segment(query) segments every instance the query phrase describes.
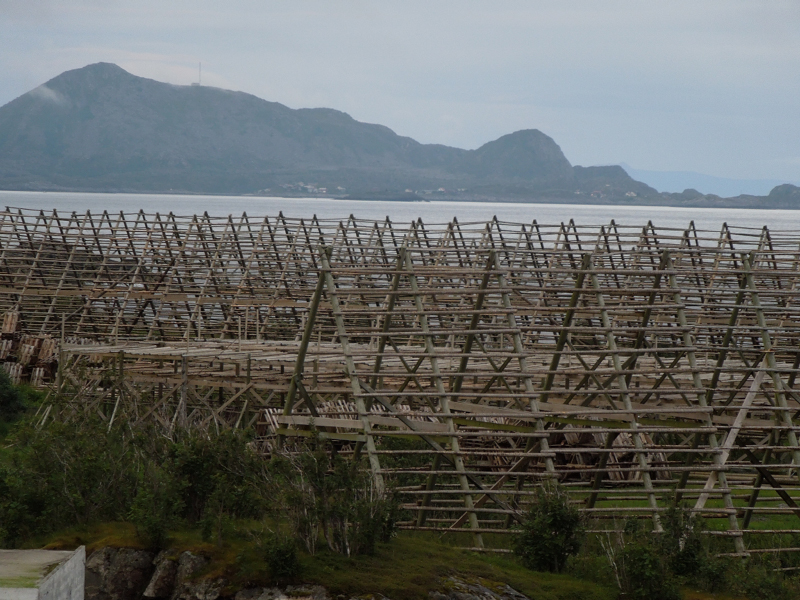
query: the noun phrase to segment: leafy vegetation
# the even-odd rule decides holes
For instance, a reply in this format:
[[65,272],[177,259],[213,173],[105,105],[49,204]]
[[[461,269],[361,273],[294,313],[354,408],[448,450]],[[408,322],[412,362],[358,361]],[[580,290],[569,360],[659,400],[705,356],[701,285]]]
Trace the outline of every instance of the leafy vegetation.
[[[479,579],[485,585],[507,584],[535,599],[614,598],[620,591],[628,598],[674,600],[691,587],[695,594],[725,592],[756,600],[786,600],[800,596],[797,582],[779,570],[799,566],[791,553],[755,555],[747,560],[715,557],[724,549],[718,536],[706,536],[705,525],[688,510],[677,506],[662,514],[663,534],[653,534],[636,521],[627,522],[621,535],[592,536],[564,491],[555,485],[543,486],[533,499],[513,546],[517,556],[482,556],[449,546],[433,534],[396,532],[401,507],[392,492],[377,491],[364,463],[345,459],[314,437],[304,452],[280,454],[267,463],[254,450],[248,433],[232,432],[209,436],[178,429],[168,438],[150,431],[108,424],[88,415],[70,423],[53,422],[40,429],[24,411],[36,407],[37,397],[0,379],[4,407],[18,407],[3,413],[8,430],[0,442],[0,545],[33,547],[120,546],[156,549],[189,550],[212,558],[206,577],[225,577],[234,587],[302,582],[322,584],[335,594],[383,594],[398,599],[424,598],[450,575]],[[798,539],[776,540],[761,535],[747,543],[799,547]],[[425,463],[424,454],[399,454],[396,459],[417,467]],[[418,485],[424,480],[409,474],[399,484]],[[414,451],[413,441],[391,441],[395,443]],[[763,526],[778,529],[773,522]]]
[[8,375],[4,370],[0,369],[0,421],[10,422],[20,413],[25,409],[25,405],[23,395],[18,387],[13,385]]
[[535,570],[559,573],[565,568],[568,558],[579,551],[583,532],[581,516],[577,509],[569,504],[568,495],[555,484],[546,484],[539,488],[522,525],[522,533],[515,538],[514,551],[525,566]]
[[[568,566],[567,572],[593,581],[606,582],[613,579],[622,593],[628,598],[654,600],[678,600],[686,595],[687,588],[695,591],[692,597],[716,597],[721,592],[753,600],[787,600],[800,597],[800,583],[797,579],[785,576],[779,571],[780,561],[769,555],[755,554],[747,559],[716,556],[721,552],[730,551],[711,536],[703,535],[705,524],[687,509],[679,506],[674,506],[660,516],[663,533],[655,534],[644,527],[641,521],[630,520],[625,523],[622,535],[595,536]],[[605,561],[598,559],[604,555]]]
[[268,536],[264,544],[265,556],[271,580],[280,583],[295,580],[301,571],[295,538],[273,533]]
[[377,541],[387,542],[394,534],[398,511],[398,503],[391,495],[376,489],[372,477],[365,471],[358,468],[358,462],[349,461],[327,451],[318,442],[315,449],[298,455],[285,455],[274,458],[271,465],[272,472],[278,475],[276,479],[277,487],[296,537],[301,540],[310,554],[315,553],[320,530],[330,550],[346,555],[374,554]]

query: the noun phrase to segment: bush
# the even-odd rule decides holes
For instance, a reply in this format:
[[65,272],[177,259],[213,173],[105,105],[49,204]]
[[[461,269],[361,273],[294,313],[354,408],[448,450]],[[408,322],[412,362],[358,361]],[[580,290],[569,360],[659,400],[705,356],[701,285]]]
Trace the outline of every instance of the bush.
[[662,515],[661,521],[664,531],[658,538],[657,545],[663,556],[667,557],[671,571],[677,576],[691,578],[699,576],[702,572],[708,560],[708,553],[701,536],[703,525],[699,517],[684,507],[678,506],[673,506]]
[[25,406],[24,397],[19,388],[13,384],[5,371],[0,368],[0,421],[4,421],[8,422],[13,420],[25,410]]
[[0,466],[0,543],[13,546],[34,534],[44,533],[60,528],[106,521],[128,520],[136,526],[138,534],[147,545],[157,547],[164,544],[168,530],[183,520],[204,525],[209,537],[221,538],[223,525],[233,518],[260,518],[266,512],[269,483],[264,460],[249,448],[247,437],[240,433],[227,433],[210,437],[180,431],[170,440],[146,430],[133,430],[119,423],[108,432],[108,424],[95,417],[83,417],[73,422],[51,422],[40,430],[24,419],[16,424]]
[[13,523],[13,527],[6,527],[5,537],[16,540],[34,533],[72,525],[81,525],[104,520],[120,520],[126,517],[136,486],[136,466],[129,441],[116,430],[106,434],[107,425],[98,419],[88,419],[79,424],[52,423],[41,431],[23,421],[12,434],[2,475],[4,492],[0,501],[0,523]]
[[568,503],[568,495],[555,484],[548,484],[539,488],[533,502],[522,523],[522,533],[515,538],[513,550],[527,568],[539,571],[562,572],[569,558],[580,550],[583,532],[582,521],[579,511]]
[[703,589],[711,593],[719,592],[724,590],[728,583],[731,564],[731,559],[708,557],[701,568],[696,581]]
[[227,431],[215,436],[206,436],[195,433],[186,433],[170,445],[165,466],[177,481],[183,510],[182,516],[192,523],[203,521],[221,522],[225,518],[257,518],[264,514],[266,509],[265,490],[266,478],[264,459],[250,449],[247,436],[240,432]]
[[729,576],[729,590],[753,600],[794,600],[799,597],[798,582],[787,579],[780,571],[776,571],[780,566],[780,559],[766,554],[751,555],[738,569],[731,569]]
[[130,508],[129,519],[134,525],[141,540],[150,548],[156,550],[163,549],[166,545],[169,530],[177,525],[183,505],[176,481],[170,474],[155,466],[150,466],[139,480],[138,489]]
[[359,462],[348,461],[327,451],[319,443],[316,449],[293,455],[286,454],[272,458],[271,469],[276,478],[282,496],[280,504],[290,521],[294,535],[303,543],[310,554],[314,554],[320,531],[331,551],[350,556],[362,554],[373,555],[378,541],[388,541],[394,533],[399,510],[398,504],[392,493],[380,493],[375,489],[371,475]]
[[300,572],[300,563],[298,558],[295,539],[277,534],[271,534],[266,540],[264,544],[264,553],[267,564],[269,568],[271,580],[276,583],[283,583],[297,578]]
[[681,596],[677,582],[670,571],[667,563],[656,549],[650,544],[634,542],[626,545],[621,553],[622,565],[621,584],[628,597],[637,600],[680,600]]

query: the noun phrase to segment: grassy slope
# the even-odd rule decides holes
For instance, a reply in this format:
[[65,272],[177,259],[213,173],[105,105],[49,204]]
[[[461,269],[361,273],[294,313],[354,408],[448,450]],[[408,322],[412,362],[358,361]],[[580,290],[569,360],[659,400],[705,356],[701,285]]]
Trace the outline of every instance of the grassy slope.
[[[481,579],[488,586],[507,584],[535,600],[611,600],[617,597],[617,590],[562,575],[532,572],[519,565],[510,557],[487,556],[461,550],[443,543],[433,536],[403,533],[391,542],[380,546],[375,556],[346,557],[324,550],[319,550],[315,556],[301,555],[302,572],[299,580],[303,583],[323,585],[332,593],[359,596],[380,593],[394,600],[428,599],[428,591],[442,588],[444,578],[450,575],[459,575],[469,580]],[[220,545],[203,542],[195,531],[181,531],[169,540],[177,553],[188,550],[211,557],[212,561],[205,574],[210,577],[224,576],[232,582],[231,590],[244,587],[270,584],[268,570],[258,550],[257,537],[244,534],[236,534]],[[66,530],[46,539],[31,540],[29,545],[42,545],[50,549],[69,548],[85,543],[89,552],[104,545],[142,548],[131,525],[124,523],[107,523],[86,528]]]

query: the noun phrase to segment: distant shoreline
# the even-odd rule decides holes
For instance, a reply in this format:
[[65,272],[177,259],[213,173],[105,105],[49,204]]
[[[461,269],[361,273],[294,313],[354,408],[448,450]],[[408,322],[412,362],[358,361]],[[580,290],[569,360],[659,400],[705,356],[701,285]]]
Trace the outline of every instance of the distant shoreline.
[[432,203],[441,202],[464,202],[510,204],[543,204],[622,207],[661,207],[684,208],[724,209],[787,210],[800,210],[800,206],[786,206],[773,203],[766,197],[745,196],[730,198],[712,198],[705,196],[694,199],[677,199],[664,197],[626,201],[617,201],[600,198],[594,199],[583,196],[574,199],[555,196],[528,198],[477,196],[468,194],[450,195],[436,194],[429,197],[422,196],[408,197],[392,194],[370,196],[366,194],[344,195],[293,195],[269,194],[203,193],[179,190],[155,191],[127,190],[89,190],[81,189],[59,190],[38,190],[0,189],[0,193],[45,194],[66,194],[128,195],[145,196],[161,195],[168,196],[228,197],[259,199],[298,199],[335,200],[374,202]]

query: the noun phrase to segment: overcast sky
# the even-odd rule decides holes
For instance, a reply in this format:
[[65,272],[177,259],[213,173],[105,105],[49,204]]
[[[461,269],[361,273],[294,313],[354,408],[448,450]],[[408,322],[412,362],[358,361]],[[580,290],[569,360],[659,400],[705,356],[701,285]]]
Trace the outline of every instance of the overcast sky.
[[248,92],[295,108],[324,106],[343,110],[358,120],[383,124],[418,140],[472,149],[515,129],[538,128],[555,139],[572,163],[585,165],[626,163],[638,169],[696,171],[724,177],[800,180],[800,1],[566,1],[548,2],[408,0],[253,1],[163,0],[0,0],[0,105],[64,71],[98,61],[113,62],[135,74],[184,86],[197,80],[197,62],[202,62],[202,83]]

